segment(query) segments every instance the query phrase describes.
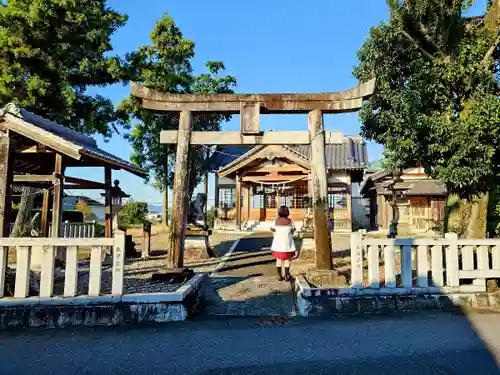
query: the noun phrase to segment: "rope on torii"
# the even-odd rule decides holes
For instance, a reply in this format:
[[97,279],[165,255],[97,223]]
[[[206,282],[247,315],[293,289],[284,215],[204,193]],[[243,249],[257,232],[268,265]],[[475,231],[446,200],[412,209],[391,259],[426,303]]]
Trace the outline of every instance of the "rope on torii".
[[275,182],[270,182],[258,180],[257,180],[253,182],[260,183],[261,186],[261,190],[264,190],[264,185],[271,185],[272,188],[276,190],[274,187],[275,185],[280,186],[281,184],[283,191],[285,187],[285,186],[291,183],[308,178],[308,176],[301,176],[292,180],[279,183]]
[[308,178],[308,176],[301,176],[295,179],[283,182],[270,182],[259,180],[254,180],[254,182],[259,183],[262,185],[285,185],[301,180]]

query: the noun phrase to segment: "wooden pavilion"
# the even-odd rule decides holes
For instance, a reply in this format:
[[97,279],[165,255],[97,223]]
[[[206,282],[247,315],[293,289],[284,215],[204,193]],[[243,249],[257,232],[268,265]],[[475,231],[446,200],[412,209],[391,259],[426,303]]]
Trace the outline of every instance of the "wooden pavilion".
[[[8,237],[10,220],[12,186],[31,186],[43,190],[43,197],[41,223],[42,235],[47,236],[49,225],[48,219],[50,207],[52,210],[52,221],[61,223],[63,189],[100,189],[106,191],[105,200],[105,232],[107,237],[112,237],[112,170],[125,170],[143,178],[147,176],[147,171],[117,157],[99,148],[94,139],[36,115],[10,102],[0,112],[0,237]],[[91,181],[64,175],[67,167],[102,167],[104,171],[104,183]],[[59,237],[60,225],[52,225],[51,237]]]

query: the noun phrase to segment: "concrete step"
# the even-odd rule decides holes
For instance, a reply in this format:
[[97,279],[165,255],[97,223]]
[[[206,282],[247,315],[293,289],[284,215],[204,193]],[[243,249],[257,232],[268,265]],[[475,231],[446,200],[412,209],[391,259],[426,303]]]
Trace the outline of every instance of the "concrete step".
[[205,290],[205,297],[206,307],[204,315],[232,316],[253,316],[257,317],[266,316],[295,316],[295,312],[294,297],[291,284],[286,282],[279,282],[275,276],[262,276],[260,277],[212,277],[209,284]]

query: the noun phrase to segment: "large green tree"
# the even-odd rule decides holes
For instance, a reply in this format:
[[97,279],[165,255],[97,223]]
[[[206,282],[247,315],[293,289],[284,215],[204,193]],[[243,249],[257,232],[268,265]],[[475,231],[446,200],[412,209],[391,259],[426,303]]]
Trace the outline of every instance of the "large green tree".
[[[206,62],[208,72],[197,76],[193,74],[192,61],[195,54],[193,42],[184,38],[182,33],[169,16],[165,14],[157,23],[151,35],[151,45],[144,46],[129,56],[131,62],[137,73],[133,81],[143,83],[146,87],[169,93],[232,93],[236,82],[234,77],[220,74],[225,70],[222,62]],[[133,150],[132,160],[137,164],[151,171],[151,177],[155,186],[163,190],[167,181],[167,187],[173,187],[173,182],[176,145],[165,146],[159,143],[159,133],[163,130],[173,130],[178,128],[179,114],[157,112],[142,108],[140,99],[130,96],[120,104],[119,110],[125,125],[132,126],[129,137]],[[191,149],[190,156],[190,195],[199,183],[206,169],[205,161],[210,150],[206,146]],[[220,130],[220,124],[226,117],[219,114],[196,114],[193,119],[193,130]],[[169,175],[166,177],[167,165],[167,152],[168,156]]]
[[489,3],[484,15],[479,17],[465,17],[464,12],[473,2],[464,0],[439,1],[431,0],[387,0],[392,14],[389,21],[371,29],[368,39],[359,52],[359,64],[354,70],[355,75],[361,82],[376,77],[377,81],[375,93],[363,106],[360,115],[363,135],[382,144],[397,157],[399,165],[423,165],[428,173],[443,182],[451,193],[470,198],[485,192],[500,181],[500,157],[499,46],[500,5],[498,0]]
[[[128,78],[127,64],[119,58],[107,55],[112,49],[110,36],[127,21],[127,17],[108,7],[105,0],[10,0],[0,2],[0,103],[4,105],[8,102],[16,102],[28,110],[78,131],[89,134],[100,134],[107,138],[117,130],[115,126],[117,119],[114,107],[110,100],[100,95],[92,95],[87,92],[89,88],[112,84]],[[20,228],[22,219],[27,217],[32,201],[29,189],[25,189],[21,202],[16,228]]]
[[106,0],[10,0],[0,4],[0,103],[15,101],[25,108],[75,130],[89,134],[99,133],[105,137],[110,137],[115,129],[111,126],[116,120],[116,114],[112,102],[103,96],[89,94],[87,89],[119,82],[127,78],[126,64],[120,58],[106,55],[113,50],[109,38],[119,28],[125,24],[127,17],[106,6]]
[[499,48],[500,0],[489,1],[483,15],[476,17],[465,17],[464,13],[474,2],[469,0],[436,1],[432,0],[387,0],[391,13],[390,21],[371,29],[369,37],[359,52],[359,64],[354,70],[355,76],[363,82],[376,76],[377,82],[374,94],[363,106],[360,114],[363,136],[383,144],[388,151],[392,164],[400,167],[414,165],[423,165],[428,174],[444,183],[449,193],[471,200],[480,197],[479,203],[473,205],[468,236],[484,236],[486,229],[484,222],[487,192],[500,182],[500,155]]

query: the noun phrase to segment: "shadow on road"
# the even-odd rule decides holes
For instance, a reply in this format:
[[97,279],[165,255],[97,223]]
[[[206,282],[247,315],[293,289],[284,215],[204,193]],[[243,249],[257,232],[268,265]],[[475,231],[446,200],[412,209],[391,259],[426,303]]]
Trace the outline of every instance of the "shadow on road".
[[368,375],[396,375],[451,374],[498,374],[499,370],[487,351],[476,350],[472,351],[435,353],[424,355],[393,356],[389,355],[367,359],[333,360],[325,360],[321,361],[315,360],[302,361],[297,363],[291,355],[290,360],[271,364],[223,368],[219,368],[200,373],[200,375],[280,375],[284,374],[291,375],[302,375],[308,373],[318,375],[347,375],[351,374]]

